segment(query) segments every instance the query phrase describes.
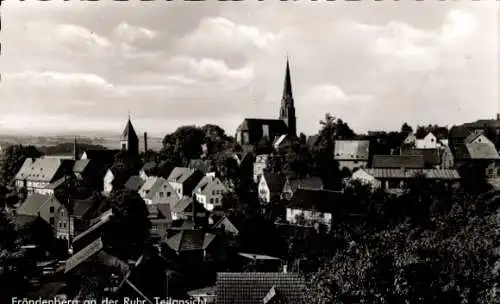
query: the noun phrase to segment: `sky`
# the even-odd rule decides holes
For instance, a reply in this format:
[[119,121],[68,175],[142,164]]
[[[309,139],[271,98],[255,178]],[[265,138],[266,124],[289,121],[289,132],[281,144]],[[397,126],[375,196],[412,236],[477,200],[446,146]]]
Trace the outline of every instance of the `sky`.
[[279,2],[274,0],[235,2],[198,2],[168,1],[90,2],[53,0],[49,2],[5,0],[2,4],[0,111],[0,133],[25,133],[38,135],[86,132],[104,132],[120,134],[125,125],[129,111],[136,130],[160,137],[183,125],[219,124],[231,136],[244,118],[274,118],[278,116],[285,72],[286,56],[289,56],[298,130],[309,135],[319,131],[319,122],[327,112],[341,118],[359,133],[369,130],[398,130],[405,121],[413,126],[430,123],[450,126],[482,118],[494,118],[500,110],[498,87],[499,70],[498,39],[498,1],[316,1]]

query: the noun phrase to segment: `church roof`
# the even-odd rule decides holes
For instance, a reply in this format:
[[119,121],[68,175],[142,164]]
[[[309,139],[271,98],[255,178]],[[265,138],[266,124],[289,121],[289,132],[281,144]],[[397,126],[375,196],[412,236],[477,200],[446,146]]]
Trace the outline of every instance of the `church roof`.
[[286,68],[286,70],[284,83],[283,94],[282,98],[284,99],[288,98],[293,98],[292,91],[292,87],[290,73],[289,61],[287,57]]
[[122,134],[121,140],[128,140],[129,138],[133,138],[137,140],[138,140],[138,137],[132,124],[130,118],[129,118],[127,122],[126,126]]

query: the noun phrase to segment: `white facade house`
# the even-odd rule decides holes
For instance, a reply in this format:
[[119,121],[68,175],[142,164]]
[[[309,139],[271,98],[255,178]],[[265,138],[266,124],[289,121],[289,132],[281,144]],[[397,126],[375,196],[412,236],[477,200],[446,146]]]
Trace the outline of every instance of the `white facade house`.
[[286,221],[293,225],[307,226],[311,226],[316,223],[320,223],[326,225],[327,227],[331,227],[332,219],[332,214],[330,213],[318,212],[320,211],[307,210],[292,208],[286,208]]
[[270,156],[266,154],[256,155],[255,161],[253,165],[253,176],[254,182],[256,182],[257,183],[260,177],[264,172],[264,171],[267,167],[269,157]]
[[415,147],[418,149],[434,149],[438,148],[439,145],[436,136],[431,132],[429,132],[425,137],[421,139],[417,139],[415,143]]
[[217,206],[222,206],[222,202],[223,194],[228,191],[225,185],[216,177],[208,175],[201,179],[193,191],[193,195],[194,194],[198,202],[202,204],[207,211],[211,211]]

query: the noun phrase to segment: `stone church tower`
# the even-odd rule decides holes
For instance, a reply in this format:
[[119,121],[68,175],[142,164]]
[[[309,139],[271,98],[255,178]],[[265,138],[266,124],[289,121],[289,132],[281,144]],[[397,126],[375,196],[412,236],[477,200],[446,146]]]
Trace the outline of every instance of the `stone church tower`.
[[287,57],[286,67],[286,71],[284,83],[283,93],[281,103],[279,119],[284,121],[288,128],[288,136],[293,137],[297,137],[296,130],[296,120],[294,102],[292,91],[292,86],[291,82],[289,61]]

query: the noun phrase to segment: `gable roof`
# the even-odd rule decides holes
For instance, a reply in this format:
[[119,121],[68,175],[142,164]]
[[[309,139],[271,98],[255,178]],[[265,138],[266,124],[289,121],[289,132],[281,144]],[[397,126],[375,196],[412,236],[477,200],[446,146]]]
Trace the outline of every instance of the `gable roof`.
[[193,203],[193,199],[192,197],[184,196],[173,206],[172,211],[173,212],[178,213],[182,212],[186,212],[188,206],[189,206]]
[[414,169],[420,168],[424,168],[425,164],[424,155],[374,155],[372,161],[372,167],[375,168],[409,168],[407,169],[416,168]]
[[195,169],[183,167],[175,167],[170,174],[167,179],[169,181],[180,183],[184,183],[190,176],[192,174],[195,172]]
[[302,189],[298,189],[294,194],[288,203],[287,208],[315,211],[325,213],[330,213],[338,209],[341,204],[342,198],[342,192],[324,190]]
[[272,141],[275,136],[288,133],[288,128],[286,124],[283,120],[277,119],[269,119],[245,118],[239,126],[237,130],[240,131],[247,131],[250,143],[256,143],[263,137],[264,133],[263,129],[267,124],[269,135],[269,140]]
[[35,159],[27,158],[24,162],[21,168],[17,173],[15,177],[16,180],[28,180],[44,182],[52,182],[64,162],[65,161],[57,158],[39,158]]
[[125,127],[125,128],[122,133],[121,139],[122,141],[126,141],[130,139],[138,140],[138,137],[132,124],[130,118],[129,118]]
[[480,130],[482,129],[478,130],[475,130],[464,139],[464,143],[469,144],[467,143],[471,143],[480,136],[484,134],[484,130]]
[[[32,215],[18,214],[17,213],[14,217],[14,221],[13,222],[16,228],[16,230],[19,230],[29,226],[34,223],[38,220],[40,220],[40,217]],[[43,223],[46,223],[44,220]]]
[[73,255],[66,261],[65,268],[65,273],[67,273],[99,252],[104,248],[103,243],[100,237],[98,239],[94,241]]
[[383,179],[397,178],[398,179],[407,179],[416,178],[421,175],[428,179],[434,179],[455,180],[460,179],[460,175],[456,170],[452,169],[408,169],[404,170],[400,169],[378,169],[371,168],[367,169],[359,169],[376,178]]
[[215,237],[215,234],[207,233],[202,230],[181,230],[181,231],[170,237],[166,241],[166,243],[169,247],[177,252],[197,250],[205,250],[211,244]]
[[108,223],[111,218],[112,214],[112,210],[107,210],[109,211],[104,212],[100,217],[96,219],[97,221],[92,224],[88,229],[81,233],[76,236],[73,240],[73,242],[76,242],[97,229],[101,227],[105,224]]
[[141,192],[146,191],[151,191],[151,190],[155,185],[159,178],[159,177],[154,176],[150,176],[145,179],[144,182],[141,187],[139,191]]
[[369,160],[369,148],[370,142],[367,140],[335,140],[334,151],[334,158],[337,160]]
[[286,179],[284,175],[280,174],[265,172],[264,172],[261,178],[265,178],[264,179],[270,191],[275,193],[280,192],[282,191],[286,181]]
[[[413,155],[414,156],[419,155],[423,157],[425,165],[435,166],[441,164],[441,160],[444,150],[449,150],[449,147],[446,146],[442,149],[412,149],[402,150],[402,155],[409,156]],[[408,168],[410,167],[405,167]]]
[[37,193],[32,193],[19,207],[16,212],[17,214],[30,215],[37,216],[37,213],[41,208],[51,197],[48,195],[41,194]]
[[235,225],[225,216],[224,216],[212,226],[216,229],[224,227],[224,229],[236,234],[240,233],[239,232],[239,231]]
[[472,131],[467,128],[467,127],[463,125],[458,125],[460,126],[454,126],[450,129],[449,133],[449,137],[455,139],[464,139],[472,133]]
[[305,280],[299,273],[266,272],[268,273],[257,272],[233,273],[223,273],[217,273],[216,289],[217,301],[218,304],[262,304],[272,288],[280,293],[281,299],[284,303],[302,303],[304,292],[305,294]]
[[86,199],[88,200],[76,200],[73,205],[72,215],[75,217],[82,218],[80,217],[85,217],[90,210],[93,209],[94,206],[98,204],[98,202],[94,200],[90,199]]
[[152,204],[147,206],[150,218],[153,219],[163,219],[168,221],[172,221],[172,216],[170,206],[169,204]]
[[471,143],[467,144],[460,144],[455,147],[455,153],[454,155],[455,159],[460,160],[474,159],[477,160],[495,160],[500,159],[500,156],[494,145],[491,143]]
[[124,186],[128,189],[134,191],[139,191],[145,182],[143,179],[136,175],[132,176],[127,180],[127,181]]
[[76,160],[73,165],[73,172],[78,173],[83,173],[88,167],[91,161],[90,159],[79,159],[81,160]]

